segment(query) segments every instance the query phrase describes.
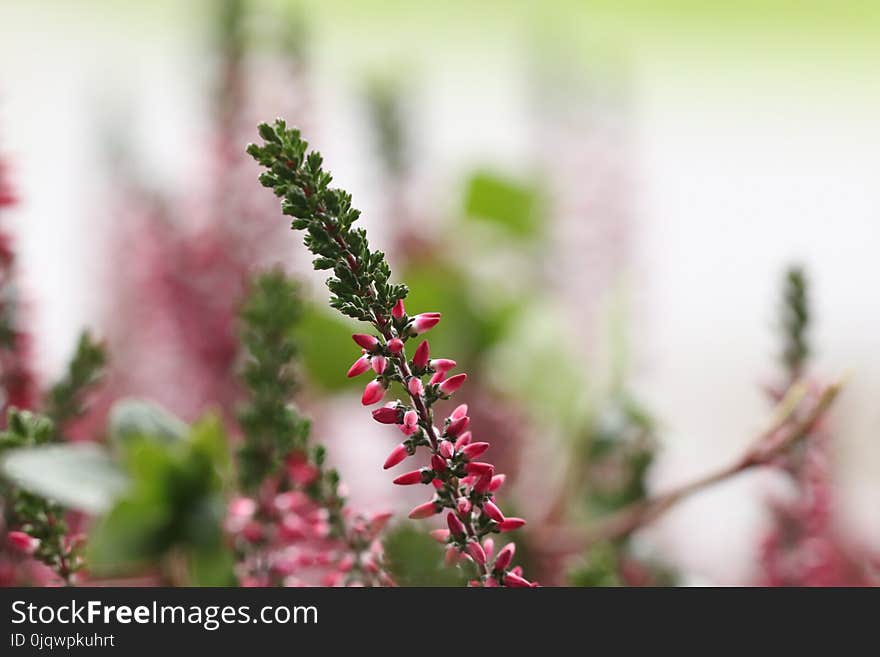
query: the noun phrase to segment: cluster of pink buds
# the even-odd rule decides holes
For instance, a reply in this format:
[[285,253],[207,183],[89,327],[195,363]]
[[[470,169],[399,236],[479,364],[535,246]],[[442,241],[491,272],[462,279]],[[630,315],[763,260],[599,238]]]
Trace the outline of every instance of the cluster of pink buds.
[[384,463],[385,470],[398,465],[424,447],[431,454],[427,466],[398,475],[393,482],[398,485],[428,485],[434,489],[430,500],[414,508],[408,515],[413,519],[426,519],[445,512],[447,528],[435,530],[432,535],[447,546],[448,563],[472,562],[480,576],[471,585],[523,587],[537,586],[523,577],[520,567],[511,567],[515,549],[511,542],[494,554],[494,543],[489,534],[516,530],[525,524],[524,519],[506,516],[496,503],[495,494],[504,483],[505,475],[496,473],[493,464],[480,459],[489,447],[489,443],[473,439],[467,405],[461,404],[445,419],[441,427],[435,426],[432,408],[435,402],[450,398],[466,382],[467,374],[449,375],[457,364],[448,358],[431,359],[429,343],[424,340],[419,343],[411,359],[407,359],[405,341],[427,331],[440,321],[440,313],[425,313],[411,317],[407,316],[402,300],[397,300],[390,318],[378,318],[376,324],[381,336],[357,334],[352,337],[364,353],[350,368],[348,376],[356,376],[372,369],[376,376],[366,385],[361,401],[366,406],[380,402],[393,381],[400,383],[409,395],[406,401],[394,400],[373,411],[373,419],[382,424],[395,425],[406,438],[390,452]]
[[394,582],[383,567],[383,550],[379,536],[392,514],[381,513],[368,517],[353,514],[349,508],[337,504],[338,498],[325,503],[304,491],[319,477],[319,470],[302,455],[295,453],[287,460],[286,475],[292,489],[280,491],[276,482],[268,480],[256,498],[240,496],[230,501],[225,522],[225,529],[232,538],[239,556],[236,573],[242,586],[393,586]]

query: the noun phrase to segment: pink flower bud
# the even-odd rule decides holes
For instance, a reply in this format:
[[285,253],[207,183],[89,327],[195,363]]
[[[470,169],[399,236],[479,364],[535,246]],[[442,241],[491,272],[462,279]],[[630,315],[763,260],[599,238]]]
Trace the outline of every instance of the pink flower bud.
[[373,351],[378,346],[379,342],[375,336],[364,334],[355,334],[351,337],[359,346],[368,351]]
[[444,359],[435,359],[430,361],[431,368],[438,372],[447,372],[455,368],[457,365],[456,361],[449,359]]
[[454,454],[454,448],[451,442],[446,440],[444,440],[439,443],[438,451],[441,456],[446,459],[452,458]]
[[506,479],[506,474],[497,474],[492,477],[489,489],[491,492],[495,492],[502,486]]
[[445,555],[445,562],[447,566],[452,566],[456,564],[460,561],[461,557],[459,549],[454,545],[448,545]]
[[447,514],[447,523],[450,533],[455,537],[459,537],[464,535],[466,531],[464,525],[458,517],[453,513],[451,512]]
[[487,560],[491,560],[494,553],[494,540],[490,537],[483,540],[483,545],[485,552],[487,556]]
[[459,497],[456,502],[456,506],[457,510],[460,515],[465,515],[469,514],[472,508],[472,504],[467,498],[463,497]]
[[497,522],[500,523],[504,522],[505,518],[503,514],[499,508],[490,500],[486,500],[483,504],[483,510],[488,517]]
[[440,512],[441,509],[433,500],[417,506],[411,510],[408,516],[411,519],[424,519],[432,516]]
[[40,546],[40,540],[31,536],[24,532],[20,531],[10,531],[7,535],[7,540],[12,547],[20,552],[31,556]]
[[389,350],[394,354],[398,354],[404,349],[404,345],[403,341],[398,338],[394,338],[389,341],[387,345]]
[[479,542],[473,541],[469,541],[467,545],[467,551],[478,565],[483,565],[486,563],[487,557],[483,547]]
[[471,443],[472,438],[472,434],[470,431],[466,431],[458,437],[455,443],[455,450],[459,452],[462,448]]
[[496,578],[489,576],[491,577],[487,577],[484,586],[486,588],[492,588],[499,587],[499,584]]
[[415,410],[410,410],[405,413],[404,414],[401,426],[401,431],[406,435],[411,435],[418,430],[418,416]]
[[417,397],[421,396],[424,392],[424,388],[421,379],[417,377],[413,376],[409,380],[407,384],[408,391],[413,397]]
[[229,504],[228,511],[230,517],[237,519],[248,519],[253,516],[257,509],[257,502],[251,498],[239,496],[232,499]]
[[511,572],[505,574],[503,579],[505,586],[512,587],[518,587],[522,588],[526,587],[530,587],[533,585],[530,582],[522,577]]
[[350,378],[356,377],[365,372],[370,368],[370,360],[368,356],[363,355],[353,363],[347,373],[347,377]]
[[446,372],[442,371],[437,371],[430,377],[429,383],[433,385],[441,383],[446,377]]
[[492,475],[493,471],[488,471],[480,475],[474,484],[473,489],[475,492],[481,495],[487,493],[491,484]]
[[464,416],[453,420],[446,428],[446,435],[454,437],[457,436],[466,430],[470,422],[469,416]]
[[434,539],[440,543],[444,544],[447,542],[451,532],[447,529],[435,529],[428,533],[434,538]]
[[369,530],[372,535],[378,534],[387,524],[389,520],[393,517],[393,513],[389,512],[378,512],[371,517],[369,523]]
[[412,334],[417,335],[426,332],[438,324],[442,314],[435,312],[423,313],[415,316],[412,324],[409,329]]
[[384,469],[388,469],[402,462],[409,454],[405,444],[401,443],[393,449],[387,458],[383,466]]
[[385,357],[380,355],[375,355],[371,360],[372,369],[375,373],[380,375],[383,374],[386,368],[387,362]]
[[423,481],[423,474],[421,470],[415,470],[399,476],[393,480],[393,483],[397,485],[408,485],[421,484]]
[[384,387],[378,380],[372,380],[366,386],[361,400],[363,406],[371,405],[380,401],[384,397],[385,391]]
[[511,542],[505,545],[499,552],[494,564],[494,569],[502,571],[507,569],[507,568],[511,563],[515,553],[515,544]]
[[437,478],[433,478],[435,479],[432,479],[431,484],[435,489],[439,490],[443,488],[444,487],[444,483],[441,479]]
[[463,447],[461,451],[464,456],[469,459],[477,458],[485,452],[488,448],[490,446],[488,442],[477,442],[475,443],[471,443]]
[[473,474],[480,475],[487,474],[491,475],[494,474],[494,466],[491,464],[483,462],[475,462],[471,461],[466,466],[466,472],[469,474]]
[[372,414],[373,419],[382,424],[397,424],[399,417],[399,411],[395,404],[395,406],[387,406],[374,410]]
[[468,408],[468,404],[461,404],[455,408],[450,416],[450,420],[455,420],[467,416]]
[[392,317],[395,319],[400,319],[405,316],[405,309],[403,299],[398,299],[392,309]]
[[429,360],[429,343],[426,341],[422,341],[417,348],[413,358],[413,366],[418,369],[426,367]]
[[433,470],[437,473],[442,473],[447,469],[447,465],[445,460],[439,455],[436,454],[431,456],[431,466]]
[[526,521],[524,519],[516,517],[511,517],[503,519],[505,520],[499,523],[498,530],[502,532],[508,531],[512,531],[520,528],[526,524]]
[[444,395],[451,395],[454,393],[463,385],[467,378],[467,374],[461,373],[443,381],[439,386],[440,392]]

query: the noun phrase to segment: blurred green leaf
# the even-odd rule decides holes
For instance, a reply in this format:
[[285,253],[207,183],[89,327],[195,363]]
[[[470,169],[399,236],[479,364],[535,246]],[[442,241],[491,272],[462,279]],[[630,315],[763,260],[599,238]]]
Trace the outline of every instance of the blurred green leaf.
[[538,234],[541,226],[540,203],[540,195],[536,186],[488,171],[478,171],[471,176],[467,183],[464,202],[464,214],[469,219],[488,222],[507,231],[512,236],[523,238],[533,238]]
[[619,563],[616,548],[612,543],[602,542],[591,547],[586,553],[584,563],[570,573],[570,582],[572,586],[581,587],[618,587],[624,585],[619,573]]
[[175,442],[184,438],[188,431],[187,425],[181,420],[154,402],[137,399],[123,399],[114,404],[110,412],[108,422],[110,439],[118,446],[122,447],[131,439],[141,437],[149,437],[164,443]]
[[403,524],[389,531],[384,543],[386,562],[395,581],[401,586],[460,587],[466,583],[468,577],[461,569],[446,566],[444,562],[444,548],[427,533],[416,528],[410,524]]
[[294,332],[294,336],[299,347],[300,359],[311,383],[320,387],[326,391],[361,388],[364,382],[357,379],[348,379],[345,375],[350,366],[360,356],[360,351],[351,339],[352,334],[358,332],[358,324],[344,319],[335,313],[331,314],[322,306],[307,303],[303,310],[303,314]]
[[111,507],[115,499],[127,489],[128,479],[103,448],[93,444],[62,444],[13,449],[5,454],[0,465],[3,474],[21,488],[56,501],[64,505],[91,513],[102,513]]

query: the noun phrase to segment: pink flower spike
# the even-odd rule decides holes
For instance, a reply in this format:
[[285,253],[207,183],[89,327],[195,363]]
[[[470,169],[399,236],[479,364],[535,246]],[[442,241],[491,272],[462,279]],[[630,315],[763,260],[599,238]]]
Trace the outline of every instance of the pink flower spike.
[[490,444],[487,442],[477,442],[475,443],[471,443],[463,447],[461,451],[464,456],[469,459],[477,458],[485,452],[489,448]]
[[457,365],[456,361],[449,359],[444,359],[435,359],[430,361],[430,365],[435,371],[440,372],[447,372],[455,368]]
[[494,466],[491,464],[483,462],[469,462],[466,466],[466,470],[468,474],[482,475],[487,474],[491,475],[494,474]]
[[446,544],[451,532],[447,529],[435,529],[428,533],[434,538],[434,539],[440,543]]
[[394,338],[389,341],[387,345],[389,350],[394,354],[398,354],[403,350],[404,346],[403,341],[398,338]]
[[370,368],[370,360],[367,355],[363,355],[353,363],[347,373],[347,377],[350,378],[356,377],[365,372]]
[[463,432],[468,428],[470,421],[469,417],[464,416],[453,420],[446,429],[446,435],[454,437],[457,436]]
[[415,507],[409,512],[408,517],[411,519],[423,519],[428,518],[440,512],[440,507],[436,505],[433,500]]
[[487,556],[483,547],[479,542],[471,541],[467,545],[467,550],[476,563],[483,566],[486,562]]
[[364,334],[355,334],[351,337],[359,346],[368,351],[373,351],[378,346],[379,342],[375,336]]
[[380,355],[372,357],[371,362],[372,368],[375,373],[379,375],[383,374],[386,368],[387,362],[385,357]]
[[394,424],[398,423],[399,417],[399,412],[396,406],[385,406],[375,410],[372,413],[373,419],[382,424]]
[[527,523],[524,519],[516,517],[510,517],[499,523],[498,530],[502,532],[511,531],[518,529],[525,525]]
[[455,408],[450,416],[450,419],[455,420],[467,416],[468,410],[468,404],[461,404]]
[[483,510],[488,517],[499,523],[504,523],[505,517],[499,508],[490,500],[486,500],[483,504]]
[[450,533],[455,537],[463,536],[466,532],[464,525],[458,517],[453,513],[451,512],[447,514],[447,523]]
[[426,340],[421,342],[417,348],[413,358],[413,366],[418,369],[426,368],[429,360],[429,344]]
[[446,461],[439,455],[436,454],[431,457],[431,466],[435,473],[441,473],[445,471],[447,467]]
[[460,451],[464,447],[470,444],[472,439],[472,434],[470,431],[466,431],[457,438],[455,445],[455,450]]
[[527,580],[522,577],[511,572],[509,572],[504,575],[504,582],[505,586],[522,588],[531,587],[531,583]]
[[433,312],[431,313],[423,313],[415,316],[412,324],[409,329],[412,334],[415,335],[421,334],[429,330],[438,324],[441,317],[440,313]]
[[395,319],[402,319],[405,315],[405,308],[404,304],[403,299],[398,299],[392,309],[392,317]]
[[440,392],[444,395],[450,395],[454,393],[463,385],[467,378],[467,374],[461,373],[443,381],[439,386]]
[[387,458],[383,466],[383,469],[388,469],[402,462],[409,455],[407,447],[403,442],[394,448]]
[[494,569],[504,571],[510,564],[515,554],[515,544],[511,542],[504,546],[499,552],[494,564]]
[[441,456],[446,459],[452,458],[454,454],[454,448],[451,442],[446,440],[444,440],[439,443],[438,451]]
[[408,381],[407,386],[409,393],[414,397],[418,397],[424,394],[424,388],[421,379],[417,377],[413,376]]
[[397,485],[408,485],[421,484],[423,481],[423,475],[421,470],[415,470],[399,476],[393,480],[393,483]]
[[384,396],[385,392],[385,388],[379,381],[373,380],[368,383],[362,396],[362,405],[367,406],[379,402]]
[[40,546],[40,540],[31,536],[25,532],[19,531],[10,531],[7,535],[7,540],[12,547],[20,552],[31,556]]

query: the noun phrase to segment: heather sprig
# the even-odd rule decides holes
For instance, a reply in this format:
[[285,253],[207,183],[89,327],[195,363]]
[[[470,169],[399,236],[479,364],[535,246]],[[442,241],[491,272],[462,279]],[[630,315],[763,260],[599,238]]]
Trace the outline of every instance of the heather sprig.
[[47,416],[51,418],[60,433],[68,423],[82,416],[87,410],[87,397],[89,393],[101,379],[107,360],[106,351],[103,344],[93,339],[89,331],[84,331],[79,338],[76,349],[63,378],[50,388],[45,398],[44,410]]
[[792,266],[787,271],[785,275],[780,323],[783,340],[782,361],[785,367],[790,382],[795,382],[801,375],[811,352],[807,334],[811,318],[810,315],[806,276],[802,267]]
[[398,383],[405,392],[405,399],[392,401],[373,412],[373,418],[382,424],[396,425],[405,437],[384,462],[385,469],[396,466],[423,447],[430,455],[429,466],[396,477],[396,485],[428,484],[435,490],[430,500],[414,508],[409,515],[413,519],[427,518],[446,512],[447,528],[433,533],[446,545],[449,562],[471,561],[480,575],[473,583],[488,586],[532,586],[512,564],[514,545],[509,543],[494,555],[494,542],[489,534],[517,529],[526,521],[504,515],[495,502],[495,494],[505,480],[489,462],[478,460],[490,444],[474,440],[469,428],[470,421],[465,404],[461,404],[436,427],[433,409],[435,402],[451,398],[468,378],[464,373],[449,375],[457,364],[449,358],[431,358],[429,343],[421,340],[410,359],[405,343],[440,323],[440,313],[407,314],[403,301],[409,290],[403,285],[390,283],[390,269],[381,251],[370,251],[365,230],[352,227],[360,212],[352,207],[350,194],[330,186],[333,177],[322,168],[322,155],[308,149],[298,130],[288,128],[280,118],[273,125],[261,124],[258,129],[264,145],[249,144],[247,152],[266,168],[259,181],[281,198],[282,213],[294,217],[291,228],[306,231],[305,244],[315,256],[314,268],[334,271],[327,284],[331,292],[331,305],[344,314],[370,324],[376,333],[352,336],[363,352],[348,371],[349,378],[373,370],[374,377],[365,387],[361,402],[366,406],[381,402],[391,384]]

